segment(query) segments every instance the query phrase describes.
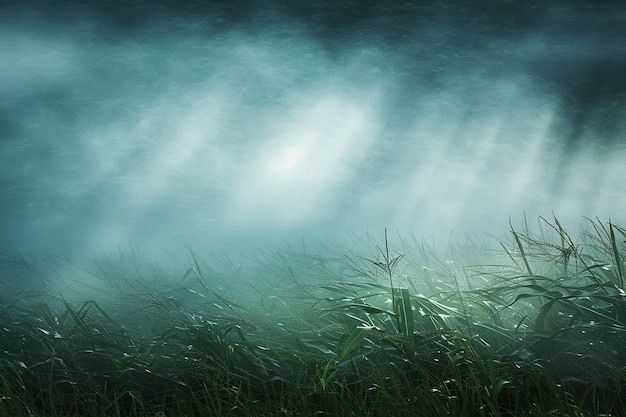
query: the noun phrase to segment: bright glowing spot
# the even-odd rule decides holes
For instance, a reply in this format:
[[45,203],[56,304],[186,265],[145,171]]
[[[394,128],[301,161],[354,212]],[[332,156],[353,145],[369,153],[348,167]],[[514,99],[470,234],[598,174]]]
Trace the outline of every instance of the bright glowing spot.
[[369,121],[371,109],[333,95],[325,95],[314,99],[300,111],[291,114],[287,123],[276,130],[272,138],[263,143],[261,155],[248,168],[248,176],[243,178],[233,200],[233,207],[229,212],[232,227],[252,227],[256,225],[278,227],[295,227],[332,216],[338,206],[330,199],[335,193],[339,193],[354,173],[354,168],[370,146],[377,131],[377,126]]
[[288,148],[284,154],[281,160],[281,164],[280,165],[283,170],[288,170],[298,165],[302,158],[303,154],[302,150],[299,148]]

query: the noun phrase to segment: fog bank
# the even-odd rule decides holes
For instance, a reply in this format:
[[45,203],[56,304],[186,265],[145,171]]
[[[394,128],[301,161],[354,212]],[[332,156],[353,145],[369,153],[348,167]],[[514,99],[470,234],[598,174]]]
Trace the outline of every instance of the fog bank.
[[422,6],[348,2],[335,7],[325,2],[283,4],[267,2],[254,10],[244,4],[199,3],[197,9],[120,2],[117,7],[95,9],[41,4],[6,6],[0,24],[0,229],[0,249],[32,253],[53,251],[77,254],[112,252],[131,243],[148,250],[245,251],[287,241],[341,240],[350,233],[382,233],[383,228],[446,242],[450,233],[506,233],[508,222],[554,213],[565,225],[579,226],[585,215],[624,223],[626,164],[626,31],[624,7],[617,3],[594,7],[583,2],[567,6],[511,5],[494,8],[432,2]]

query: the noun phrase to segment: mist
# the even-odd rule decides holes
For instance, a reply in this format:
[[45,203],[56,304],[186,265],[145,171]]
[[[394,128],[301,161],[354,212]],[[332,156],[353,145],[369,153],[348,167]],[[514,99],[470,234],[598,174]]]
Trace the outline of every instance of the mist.
[[341,241],[354,234],[371,233],[382,237],[383,229],[445,243],[451,234],[506,234],[509,224],[543,215],[577,228],[587,216],[624,224],[626,162],[626,13],[619,3],[570,2],[568,6],[509,2],[455,3],[322,2],[265,2],[253,8],[243,2],[200,3],[177,9],[164,3],[119,3],[90,7],[76,3],[23,3],[1,7],[0,25],[0,249],[31,254],[62,253],[87,257],[133,245],[151,251],[245,252],[287,242]]

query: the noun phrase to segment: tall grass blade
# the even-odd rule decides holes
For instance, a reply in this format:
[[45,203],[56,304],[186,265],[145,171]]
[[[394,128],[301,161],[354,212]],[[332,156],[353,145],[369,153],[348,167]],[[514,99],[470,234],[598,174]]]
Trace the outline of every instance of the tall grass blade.
[[393,304],[394,306],[394,312],[397,318],[400,333],[405,336],[409,336],[413,334],[414,330],[414,320],[411,302],[411,297],[407,288],[393,288],[393,296],[395,300]]
[[516,231],[512,230],[513,235],[517,245],[518,249],[526,267],[526,269],[528,273],[528,275],[534,275],[530,266],[528,259],[526,255],[521,241]]
[[616,238],[613,225],[609,220],[609,228],[612,251],[616,266],[618,275],[620,289],[624,291],[624,276],[622,262],[617,246]]

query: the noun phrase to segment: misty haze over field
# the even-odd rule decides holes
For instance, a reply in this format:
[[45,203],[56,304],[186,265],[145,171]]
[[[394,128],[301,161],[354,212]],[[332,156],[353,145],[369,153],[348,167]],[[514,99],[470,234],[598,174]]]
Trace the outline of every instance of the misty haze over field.
[[621,2],[505,2],[410,2],[352,1],[197,2],[178,9],[165,2],[113,2],[105,6],[86,6],[78,2],[20,2],[0,8],[0,248],[7,251],[85,253],[114,251],[131,243],[150,250],[247,250],[292,240],[339,240],[352,233],[382,236],[382,228],[445,242],[451,232],[505,234],[509,223],[554,214],[566,225],[579,226],[587,215],[623,225],[626,215],[626,9]]

